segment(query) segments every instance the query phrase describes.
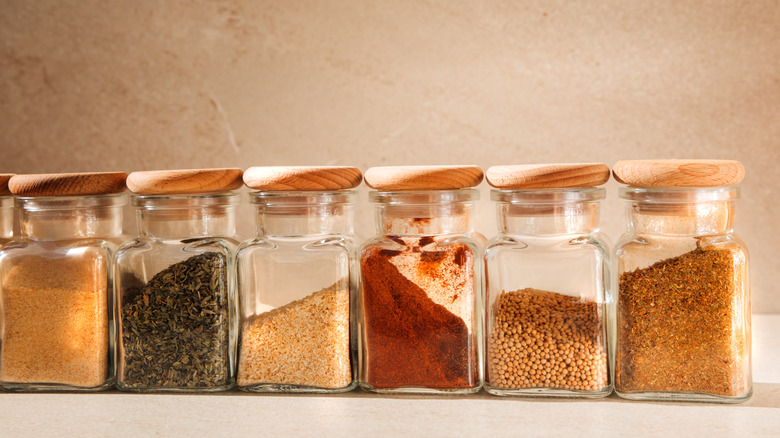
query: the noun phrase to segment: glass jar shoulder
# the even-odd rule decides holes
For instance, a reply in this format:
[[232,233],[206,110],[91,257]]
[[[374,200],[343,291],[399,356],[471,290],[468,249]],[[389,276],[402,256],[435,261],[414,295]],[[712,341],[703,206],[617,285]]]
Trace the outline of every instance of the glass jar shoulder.
[[117,261],[138,257],[144,258],[161,257],[172,260],[183,259],[195,255],[210,252],[221,254],[231,259],[235,254],[239,245],[238,241],[232,238],[216,237],[178,240],[168,240],[144,237],[139,237],[122,243],[117,250]]
[[482,247],[476,240],[466,235],[458,234],[454,235],[433,235],[429,236],[411,235],[377,235],[367,240],[359,247],[357,251],[361,259],[371,256],[381,254],[387,256],[404,252],[424,252],[448,250],[456,250],[460,248],[474,256],[480,255]]
[[574,253],[591,254],[603,258],[608,256],[612,245],[608,237],[600,232],[573,236],[530,236],[506,234],[500,234],[488,240],[485,246],[485,259],[491,259],[499,257],[508,252],[538,253],[563,253],[570,254]]
[[633,271],[638,268],[648,267],[655,262],[672,259],[700,250],[720,250],[729,251],[738,263],[747,263],[749,258],[747,246],[735,232],[702,236],[688,235],[670,235],[627,233],[622,236],[615,246],[614,251],[614,259],[617,263],[619,272]]
[[0,254],[0,263],[9,263],[29,257],[38,257],[52,259],[65,259],[76,260],[103,259],[108,260],[116,253],[118,245],[114,242],[100,239],[86,239],[55,241],[41,241],[25,238],[21,238],[12,241],[2,247]]
[[351,236],[339,235],[326,235],[324,236],[313,236],[289,238],[282,238],[270,236],[257,237],[252,239],[243,241],[238,245],[237,252],[237,257],[245,257],[251,255],[259,255],[265,252],[270,254],[288,252],[299,252],[303,254],[325,252],[334,252],[353,254],[355,249],[355,244],[354,240]]

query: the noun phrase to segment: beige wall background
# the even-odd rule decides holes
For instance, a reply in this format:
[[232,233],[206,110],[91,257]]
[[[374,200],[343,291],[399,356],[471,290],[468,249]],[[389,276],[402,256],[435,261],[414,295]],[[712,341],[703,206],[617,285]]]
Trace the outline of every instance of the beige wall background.
[[[395,164],[503,164],[545,162],[600,161],[609,164],[624,158],[725,158],[742,160],[747,170],[735,225],[751,250],[754,311],[780,313],[778,241],[780,130],[780,4],[776,1],[448,1],[247,1],[48,1],[0,0],[0,171],[20,173],[271,165],[338,164],[366,167]],[[615,241],[623,230],[623,213],[614,183],[610,183],[601,223]],[[478,230],[489,236],[495,234],[494,213],[484,183]],[[370,207],[362,205],[357,230],[362,238],[373,233]],[[252,233],[251,208],[241,207],[240,230],[244,237]],[[132,233],[132,214],[128,214],[127,231]]]

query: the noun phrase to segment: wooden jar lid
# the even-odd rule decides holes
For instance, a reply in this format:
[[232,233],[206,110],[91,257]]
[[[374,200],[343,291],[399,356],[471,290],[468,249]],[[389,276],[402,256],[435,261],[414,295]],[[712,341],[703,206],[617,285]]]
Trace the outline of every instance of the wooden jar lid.
[[477,166],[467,165],[463,166],[398,166],[376,167],[369,168],[365,173],[365,180],[368,186],[374,189],[387,191],[398,190],[447,190],[467,188],[479,185],[483,178],[483,171]]
[[641,187],[710,187],[727,186],[737,184],[744,178],[745,172],[743,165],[739,161],[727,160],[624,160],[616,163],[613,167],[613,173],[616,180],[621,183]]
[[6,196],[11,195],[11,193],[9,189],[9,183],[8,185],[10,178],[15,175],[13,174],[0,174],[0,196]]
[[490,167],[486,173],[486,179],[491,186],[500,189],[523,189],[592,187],[601,185],[607,182],[610,176],[610,168],[604,164],[598,163],[552,163],[550,164],[509,165]]
[[243,181],[249,188],[264,191],[323,191],[351,189],[356,187],[362,182],[362,174],[358,168],[347,166],[263,166],[250,168],[244,173]]
[[102,195],[124,192],[127,174],[123,172],[95,172],[92,173],[33,174],[12,176],[7,184],[11,192],[17,196],[79,196]]
[[172,170],[144,171],[132,172],[127,179],[127,186],[134,194],[148,195],[189,194],[230,191],[239,188],[242,184],[242,171],[237,168],[219,168],[217,169],[194,169]]

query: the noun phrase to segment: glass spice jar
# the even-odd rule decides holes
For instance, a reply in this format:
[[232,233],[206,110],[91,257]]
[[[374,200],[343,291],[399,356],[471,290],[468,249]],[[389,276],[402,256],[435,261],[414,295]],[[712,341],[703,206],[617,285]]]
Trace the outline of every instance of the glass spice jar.
[[0,174],[0,247],[12,240],[15,209],[14,208],[14,199],[8,187],[8,183],[13,174]]
[[487,170],[487,181],[496,189],[491,192],[491,199],[497,202],[498,235],[488,242],[484,255],[486,284],[485,319],[486,366],[485,389],[493,395],[543,396],[594,398],[608,396],[612,389],[608,368],[607,305],[609,254],[607,239],[599,232],[600,201],[605,195],[605,189],[597,187],[609,180],[610,170],[605,164],[546,164],[542,165],[494,166]]
[[120,390],[142,392],[210,392],[230,389],[234,384],[235,306],[233,270],[235,250],[238,243],[235,237],[235,210],[238,203],[238,194],[230,192],[241,186],[242,171],[237,168],[132,172],[126,182],[132,192],[131,203],[136,209],[139,237],[121,245],[116,258],[116,294],[118,325],[117,386]]
[[261,392],[332,393],[352,390],[356,385],[353,375],[350,318],[353,286],[356,282],[354,264],[354,208],[358,193],[353,190],[362,180],[362,173],[355,167],[252,167],[245,172],[244,181],[248,187],[259,191],[250,194],[250,201],[256,207],[257,237],[241,244],[237,258],[237,274],[240,297],[240,339],[238,347],[237,385],[241,390]]
[[744,177],[744,168],[739,162],[712,160],[663,160],[659,161],[620,161],[613,168],[617,180],[630,186],[620,189],[620,197],[627,201],[628,230],[616,247],[616,267],[617,279],[616,322],[615,388],[617,394],[627,399],[725,402],[742,402],[752,394],[750,298],[748,278],[748,253],[744,244],[733,231],[734,202],[739,196],[737,185]]
[[122,210],[127,198],[120,193],[125,190],[126,173],[84,173],[68,174],[18,175],[11,178],[8,188],[17,196],[16,204],[20,211],[21,236],[4,246],[0,254],[0,382],[4,389],[20,391],[94,391],[108,388],[113,383],[114,373],[112,326],[112,260],[121,238]]
[[469,236],[473,231],[473,214],[478,191],[470,189],[482,181],[482,170],[474,166],[371,167],[365,174],[367,184],[378,191],[369,192],[369,200],[375,204],[377,235],[363,244],[359,251],[360,289],[357,314],[359,331],[359,383],[363,389],[376,392],[471,393],[478,391],[482,384],[481,347],[481,267],[479,246]]

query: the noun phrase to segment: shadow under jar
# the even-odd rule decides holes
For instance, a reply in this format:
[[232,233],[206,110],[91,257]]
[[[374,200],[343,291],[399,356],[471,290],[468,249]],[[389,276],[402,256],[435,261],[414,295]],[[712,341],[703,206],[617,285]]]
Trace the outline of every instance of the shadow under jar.
[[[664,400],[736,403],[748,399],[752,393],[750,299],[748,276],[748,253],[744,244],[732,230],[734,202],[740,195],[737,187],[629,187],[620,188],[620,197],[627,201],[628,230],[616,247],[617,294],[616,318],[615,391],[621,397],[639,400]],[[667,163],[644,164],[651,170]],[[710,166],[697,173],[706,174],[717,167]],[[703,185],[719,183],[707,181],[696,181]]]
[[604,198],[604,188],[493,190],[490,197],[497,202],[499,235],[488,242],[485,253],[486,299],[486,391],[496,395],[556,396],[563,397],[605,397],[612,391],[608,370],[607,301],[609,248],[599,231],[599,201]]
[[[235,209],[238,203],[238,194],[216,191],[212,193],[151,195],[136,194],[131,197],[131,204],[136,208],[139,237],[123,244],[116,255],[116,292],[118,324],[118,350],[117,387],[122,390],[144,392],[211,392],[229,389],[234,385],[235,307],[236,303],[233,287],[233,262],[237,242],[235,238]],[[133,191],[132,178],[132,173],[127,182]]]
[[353,279],[354,230],[353,220],[357,191],[342,190],[325,192],[298,191],[259,192],[250,194],[250,201],[257,210],[257,237],[240,245],[237,261],[241,321],[237,378],[239,389],[258,392],[295,392],[328,393],[349,391],[355,387],[351,355],[350,314]]
[[[474,206],[479,192],[468,189],[444,190],[419,190],[402,191],[374,191],[369,193],[369,200],[376,206],[377,236],[364,243],[359,251],[361,276],[358,309],[359,333],[359,382],[363,389],[376,392],[441,393],[474,393],[481,387],[480,336],[481,319],[479,310],[481,278],[480,252],[476,243],[468,236],[472,233]],[[372,187],[383,188],[372,181],[370,168],[365,178]],[[480,169],[478,175],[477,185],[482,176]]]
[[[93,391],[105,389],[112,385],[114,377],[112,326],[112,260],[121,237],[122,208],[127,198],[122,194],[81,195],[77,180],[85,174],[68,175],[21,175],[26,183],[35,178],[41,186],[28,190],[22,184],[15,202],[21,212],[21,234],[18,239],[6,245],[0,254],[0,383],[4,389],[22,391]],[[105,193],[124,191],[124,173],[96,176],[114,182],[114,186],[105,188]],[[60,184],[71,188],[67,191],[53,190]]]

